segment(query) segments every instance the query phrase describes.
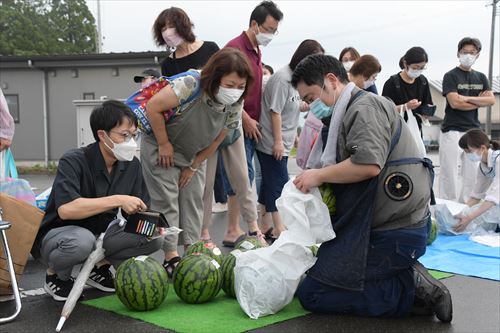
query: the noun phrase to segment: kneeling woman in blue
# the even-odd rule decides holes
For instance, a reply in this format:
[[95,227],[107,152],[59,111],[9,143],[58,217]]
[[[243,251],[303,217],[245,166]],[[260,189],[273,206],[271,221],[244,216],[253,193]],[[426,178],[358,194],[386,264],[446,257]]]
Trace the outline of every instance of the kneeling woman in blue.
[[[170,225],[179,227],[183,230],[180,236],[167,236],[164,244],[165,258],[164,266],[170,275],[180,259],[177,249],[178,242],[187,246],[199,240],[202,225],[203,205],[202,197],[205,180],[205,159],[215,152],[229,130],[239,128],[243,109],[242,101],[253,79],[250,67],[244,55],[238,50],[231,48],[221,50],[214,54],[203,68],[200,78],[187,72],[173,80],[148,101],[146,114],[150,121],[153,134],[144,136],[141,145],[141,158],[145,180],[151,196],[151,209],[164,213]],[[192,100],[192,95],[198,91],[198,86],[202,90],[197,97]],[[164,113],[172,110],[170,117],[166,120]]]
[[473,191],[471,197],[467,203],[468,208],[464,209],[458,216],[459,220],[454,229],[457,232],[473,232],[479,227],[485,230],[497,230],[500,222],[500,143],[489,139],[487,135],[479,129],[470,129],[459,139],[459,146],[465,151],[467,158],[474,162],[480,162],[477,173]]

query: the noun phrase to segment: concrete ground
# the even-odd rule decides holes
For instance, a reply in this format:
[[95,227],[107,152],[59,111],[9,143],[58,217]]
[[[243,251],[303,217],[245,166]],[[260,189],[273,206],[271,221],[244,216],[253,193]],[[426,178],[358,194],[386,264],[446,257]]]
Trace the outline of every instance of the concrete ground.
[[[449,288],[453,298],[454,316],[451,324],[443,324],[433,317],[409,317],[398,319],[386,319],[362,318],[344,315],[316,315],[312,314],[252,331],[259,332],[380,332],[500,332],[500,282],[456,275],[441,281]],[[15,321],[0,326],[0,332],[48,332],[55,330],[63,304],[55,301],[40,289],[43,285],[45,269],[40,263],[30,260],[19,283],[26,296],[22,301],[23,309]],[[138,332],[167,332],[163,329],[137,320],[78,304],[75,310],[66,323],[63,332]],[[216,243],[221,244],[225,228],[226,213],[213,214],[212,237]],[[39,193],[52,184],[53,176],[35,175],[22,176],[29,180],[32,185],[38,189],[34,192]],[[9,315],[14,309],[13,301],[0,301],[0,318]],[[103,296],[106,294],[93,289],[85,289],[85,300]],[[294,160],[290,160],[290,173],[295,174],[300,170],[294,165]],[[431,159],[436,160],[436,154],[431,154]],[[156,253],[155,257],[161,258],[161,253]],[[223,248],[224,253],[231,249]],[[11,245],[16,240],[10,240]]]

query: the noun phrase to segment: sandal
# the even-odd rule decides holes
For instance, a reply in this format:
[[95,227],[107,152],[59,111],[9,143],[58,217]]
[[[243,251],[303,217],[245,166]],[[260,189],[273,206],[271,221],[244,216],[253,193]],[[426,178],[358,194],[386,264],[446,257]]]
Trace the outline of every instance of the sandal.
[[163,266],[166,271],[169,278],[170,279],[172,279],[175,268],[177,267],[181,259],[181,257],[180,256],[176,256],[168,260],[169,261],[165,260],[164,259]]
[[263,234],[264,238],[269,242],[269,241],[277,239],[273,236],[273,233],[272,233],[274,229],[272,228],[274,227],[269,227],[267,231],[264,233]]
[[238,243],[246,238],[246,234],[242,234],[234,241],[223,240],[222,243],[224,247],[227,247],[234,248],[237,243],[238,245]]

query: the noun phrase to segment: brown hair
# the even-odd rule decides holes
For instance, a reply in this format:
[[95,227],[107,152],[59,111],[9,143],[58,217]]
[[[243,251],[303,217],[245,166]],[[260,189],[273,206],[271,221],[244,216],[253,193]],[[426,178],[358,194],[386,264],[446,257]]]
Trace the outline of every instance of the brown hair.
[[490,140],[486,134],[480,129],[470,129],[460,138],[459,143],[460,148],[465,149],[469,149],[469,147],[475,148],[479,148],[483,145],[494,150],[500,150],[500,144],[498,141]]
[[360,54],[359,53],[355,48],[351,47],[345,47],[341,52],[339,56],[339,61],[343,62],[342,61],[342,58],[345,54],[349,52],[353,56],[355,61],[360,58]]
[[309,55],[319,53],[324,54],[325,52],[324,48],[322,47],[320,43],[315,40],[307,39],[302,41],[294,53],[289,64],[290,68],[293,72],[300,61]]
[[350,70],[350,74],[354,76],[362,75],[363,77],[368,79],[374,74],[381,72],[382,68],[378,60],[374,56],[370,55],[362,55],[359,59],[355,61]]
[[240,99],[240,102],[246,96],[254,80],[251,67],[246,57],[242,52],[235,48],[228,47],[220,50],[213,54],[203,68],[201,74],[201,86],[204,92],[208,94],[210,98],[215,99],[215,95],[220,87],[222,77],[235,72],[239,77],[247,79],[243,94]]
[[177,34],[184,39],[187,43],[193,43],[196,38],[192,30],[194,26],[190,19],[184,10],[176,7],[171,7],[164,10],[159,14],[154,23],[152,28],[153,32],[153,36],[155,41],[158,46],[166,45],[162,35],[162,31],[166,25],[170,25],[175,27]]

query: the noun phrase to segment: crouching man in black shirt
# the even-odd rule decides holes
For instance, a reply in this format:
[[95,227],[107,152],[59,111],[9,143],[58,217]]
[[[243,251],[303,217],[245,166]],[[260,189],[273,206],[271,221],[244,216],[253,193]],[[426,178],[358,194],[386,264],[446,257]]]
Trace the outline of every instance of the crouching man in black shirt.
[[84,262],[94,248],[96,237],[105,232],[103,243],[106,258],[96,265],[90,274],[87,284],[104,291],[114,292],[113,276],[109,269],[111,264],[116,268],[123,261],[134,256],[149,254],[161,248],[163,238],[158,238],[151,240],[141,235],[125,233],[116,220],[119,207],[125,218],[137,212],[146,210],[150,200],[142,175],[140,161],[134,157],[137,146],[135,139],[137,135],[137,119],[131,110],[121,102],[110,100],[95,108],[90,117],[90,124],[96,142],[84,148],[70,150],[63,155],[59,162],[57,173],[48,202],[45,216],[36,238],[32,253],[35,258],[40,258],[48,267],[44,289],[57,301],[65,301],[73,285],[72,270],[75,265]]

